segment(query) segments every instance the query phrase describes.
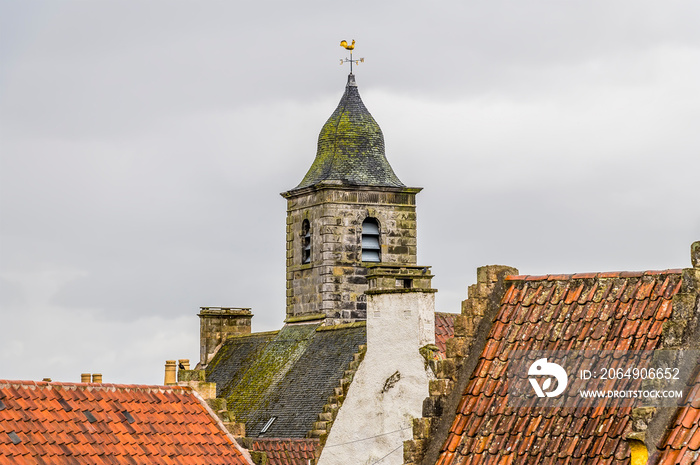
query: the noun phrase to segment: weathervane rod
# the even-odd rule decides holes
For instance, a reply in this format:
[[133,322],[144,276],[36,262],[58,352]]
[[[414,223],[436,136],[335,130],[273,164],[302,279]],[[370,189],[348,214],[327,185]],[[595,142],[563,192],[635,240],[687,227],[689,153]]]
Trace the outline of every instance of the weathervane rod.
[[350,51],[350,59],[345,58],[340,60],[340,64],[342,65],[345,63],[350,63],[350,74],[352,74],[353,64],[358,65],[362,62],[364,62],[364,58],[356,59],[358,60],[353,59],[352,54],[355,44],[354,38],[349,45],[345,39],[340,42],[340,46],[345,48],[346,50]]

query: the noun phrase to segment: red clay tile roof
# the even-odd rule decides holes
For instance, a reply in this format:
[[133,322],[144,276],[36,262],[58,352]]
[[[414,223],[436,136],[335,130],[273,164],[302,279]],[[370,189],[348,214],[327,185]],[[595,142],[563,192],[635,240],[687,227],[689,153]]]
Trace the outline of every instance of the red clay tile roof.
[[661,442],[659,458],[653,463],[660,465],[691,465],[700,463],[700,371],[698,371],[684,402],[678,409],[677,413]]
[[440,358],[445,358],[446,350],[446,341],[454,335],[454,320],[455,314],[447,313],[443,313],[435,312],[435,344],[439,350]]
[[629,464],[630,450],[623,433],[629,428],[630,407],[619,407],[612,401],[597,399],[597,406],[559,407],[510,407],[505,371],[509,353],[515,350],[585,350],[656,349],[659,345],[662,324],[670,317],[672,297],[679,291],[681,283],[681,269],[641,273],[599,273],[573,275],[513,276],[506,278],[506,290],[477,365],[465,389],[449,433],[436,465],[497,464],[537,463],[542,464]]
[[262,451],[266,453],[270,465],[308,465],[309,461],[315,464],[315,451],[319,444],[319,439],[294,439],[264,438],[257,438],[252,441],[251,451]]
[[0,381],[0,465],[35,464],[175,464],[248,464],[234,440],[190,388],[157,386],[101,384],[81,384],[23,381]]

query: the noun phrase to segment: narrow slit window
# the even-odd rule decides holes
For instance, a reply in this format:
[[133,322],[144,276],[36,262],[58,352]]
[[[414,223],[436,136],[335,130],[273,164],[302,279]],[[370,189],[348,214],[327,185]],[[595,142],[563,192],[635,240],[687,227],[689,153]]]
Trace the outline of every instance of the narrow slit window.
[[362,251],[361,253],[363,262],[381,262],[380,247],[380,233],[379,224],[377,220],[373,218],[367,218],[362,225],[362,236],[361,243]]
[[311,262],[311,232],[309,220],[305,219],[302,223],[302,264],[307,264]]

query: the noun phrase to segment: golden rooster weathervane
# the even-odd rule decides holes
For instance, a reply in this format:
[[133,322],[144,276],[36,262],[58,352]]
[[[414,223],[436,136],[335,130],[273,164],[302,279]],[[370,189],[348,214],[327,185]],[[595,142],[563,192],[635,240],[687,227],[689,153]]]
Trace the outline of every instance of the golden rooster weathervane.
[[340,65],[343,65],[345,63],[350,63],[350,74],[352,74],[352,66],[354,62],[357,65],[362,62],[364,62],[364,58],[356,59],[358,60],[353,60],[352,55],[355,45],[355,40],[353,39],[350,45],[345,39],[340,42],[340,46],[345,48],[346,50],[350,51],[350,58],[340,59]]

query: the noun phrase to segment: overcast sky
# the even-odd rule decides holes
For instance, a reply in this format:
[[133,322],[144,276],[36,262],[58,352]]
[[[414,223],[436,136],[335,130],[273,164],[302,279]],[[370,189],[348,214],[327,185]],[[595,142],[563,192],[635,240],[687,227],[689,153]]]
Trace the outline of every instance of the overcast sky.
[[297,185],[314,159],[318,134],[343,93],[348,69],[338,63],[347,54],[338,41],[356,39],[355,57],[366,59],[355,71],[363,101],[383,129],[389,162],[405,185],[425,188],[418,196],[418,264],[434,266],[438,311],[457,312],[479,265],[508,264],[527,274],[679,268],[690,266],[689,245],[700,238],[700,3],[693,1],[353,1],[244,2],[240,1],[0,1],[0,379],[79,381],[80,372],[102,372],[105,382],[162,384],[165,359],[198,358],[199,306],[253,307],[255,332],[280,328],[285,312],[285,200],[278,194]]

